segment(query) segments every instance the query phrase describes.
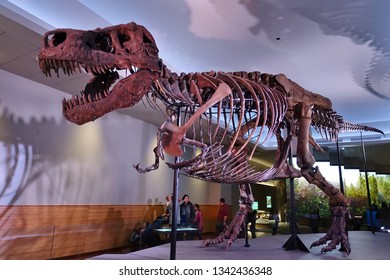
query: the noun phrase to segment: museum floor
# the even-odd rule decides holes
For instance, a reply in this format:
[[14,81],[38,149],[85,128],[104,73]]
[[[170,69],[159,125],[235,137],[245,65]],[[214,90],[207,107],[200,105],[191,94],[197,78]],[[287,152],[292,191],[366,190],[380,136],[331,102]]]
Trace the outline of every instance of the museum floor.
[[[377,232],[373,234],[369,231],[350,231],[349,233],[352,252],[348,257],[344,253],[337,250],[327,253],[321,254],[321,247],[314,247],[309,249],[311,243],[324,235],[323,233],[313,234],[298,234],[299,238],[310,252],[306,252],[299,250],[285,250],[283,246],[291,235],[287,234],[282,234],[272,235],[268,233],[264,233],[256,234],[256,238],[249,240],[250,247],[245,247],[245,239],[239,239],[226,251],[223,244],[202,248],[200,240],[184,241],[177,241],[176,256],[176,260],[232,260],[239,259],[254,260],[258,259],[275,260],[380,260],[390,260],[390,234],[383,232]],[[88,258],[91,260],[170,260],[170,243],[162,245],[133,252],[118,253],[108,253]]]

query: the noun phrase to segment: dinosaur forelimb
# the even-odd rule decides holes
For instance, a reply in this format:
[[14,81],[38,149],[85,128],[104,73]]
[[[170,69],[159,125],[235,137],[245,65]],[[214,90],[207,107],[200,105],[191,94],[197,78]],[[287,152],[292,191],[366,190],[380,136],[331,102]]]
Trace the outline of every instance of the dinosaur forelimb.
[[157,133],[157,144],[153,151],[155,155],[155,160],[154,164],[150,165],[145,168],[140,168],[139,165],[141,164],[133,165],[133,167],[140,173],[146,173],[155,170],[157,170],[159,166],[159,161],[160,157],[163,161],[165,158],[163,151],[163,142],[164,140],[162,134],[164,132],[164,128],[166,124],[170,122],[173,117],[172,115],[169,119],[165,121],[159,129]]
[[159,148],[157,145],[153,150],[153,151],[155,155],[155,163],[151,165],[144,168],[141,168],[139,167],[140,163],[132,166],[140,173],[146,173],[155,170],[157,170],[159,166],[159,160],[160,156],[158,152]]

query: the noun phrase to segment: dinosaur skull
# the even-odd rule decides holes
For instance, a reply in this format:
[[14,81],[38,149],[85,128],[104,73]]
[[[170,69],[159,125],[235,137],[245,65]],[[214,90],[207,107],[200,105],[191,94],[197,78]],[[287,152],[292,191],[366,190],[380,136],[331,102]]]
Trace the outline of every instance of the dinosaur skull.
[[[66,75],[73,75],[78,68],[81,74],[82,70],[94,75],[80,95],[73,96],[70,100],[63,100],[63,113],[66,119],[77,124],[82,124],[93,120],[113,110],[131,106],[138,102],[144,94],[148,92],[152,81],[157,78],[159,70],[159,64],[158,49],[153,37],[145,27],[133,23],[86,31],[71,29],[57,29],[46,33],[43,38],[41,50],[38,57],[40,68],[46,76],[51,76],[52,68],[58,77],[61,68]],[[130,75],[122,79],[116,70],[126,70]]]

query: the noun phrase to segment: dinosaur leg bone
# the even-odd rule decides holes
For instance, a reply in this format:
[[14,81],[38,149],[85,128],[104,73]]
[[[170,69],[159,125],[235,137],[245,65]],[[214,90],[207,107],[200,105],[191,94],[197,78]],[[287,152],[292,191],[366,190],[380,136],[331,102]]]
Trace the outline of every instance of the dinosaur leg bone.
[[204,247],[209,245],[221,243],[226,239],[226,249],[230,247],[238,237],[241,231],[248,213],[252,211],[252,204],[254,200],[250,184],[240,184],[239,187],[240,193],[239,206],[239,210],[227,228],[217,237],[212,239],[208,239],[203,242]]
[[288,165],[286,160],[287,156],[287,153],[291,144],[292,137],[292,133],[289,129],[289,133],[285,140],[282,136],[280,129],[275,132],[275,137],[276,135],[278,146],[277,144],[277,149],[276,158],[280,160],[281,160],[281,164],[278,168],[278,170],[274,177],[280,179],[285,178],[283,179],[290,178],[298,178],[302,176],[300,172],[300,170],[296,169],[292,166]]
[[313,246],[318,246],[324,244],[329,240],[332,240],[328,245],[322,248],[321,252],[331,251],[341,242],[346,253],[349,255],[351,251],[347,232],[346,231],[346,221],[349,217],[349,209],[348,211],[349,200],[335,187],[324,178],[318,169],[318,167],[314,167],[315,160],[308,147],[309,143],[309,133],[311,110],[308,105],[303,105],[302,110],[302,116],[300,120],[298,137],[297,154],[298,163],[301,170],[302,175],[309,183],[314,184],[321,189],[324,193],[328,195],[330,199],[330,205],[332,212],[332,221],[331,228],[324,237],[310,245]]

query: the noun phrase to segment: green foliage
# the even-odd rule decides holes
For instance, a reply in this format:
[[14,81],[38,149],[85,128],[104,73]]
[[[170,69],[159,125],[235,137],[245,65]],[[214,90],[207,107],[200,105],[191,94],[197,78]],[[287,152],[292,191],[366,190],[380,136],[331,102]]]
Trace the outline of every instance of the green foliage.
[[316,213],[317,207],[321,217],[328,217],[330,213],[328,198],[319,188],[314,185],[310,185],[304,181],[300,181],[295,188],[296,207],[297,215],[300,216],[304,216],[310,214]]
[[[360,173],[357,185],[350,184],[346,189],[346,194],[351,200],[351,209],[356,213],[362,213],[368,208],[367,191],[365,173]],[[375,174],[368,174],[368,181],[370,192],[371,203],[379,205],[384,201],[389,202],[390,200],[390,175],[383,176],[379,176]]]
[[[321,217],[328,217],[330,213],[329,204],[329,199],[317,186],[308,184],[305,180],[294,179],[294,184],[296,204],[296,211],[298,216],[305,216],[309,214],[315,213],[318,207],[320,214]],[[364,173],[360,173],[359,178],[357,178],[357,184],[345,185],[346,196],[351,200],[350,210],[352,215],[361,215],[368,207],[366,181]],[[370,174],[368,177],[368,181],[370,190],[371,202],[380,205],[382,201],[389,203],[390,201],[390,175],[382,176],[378,176],[375,174]]]

